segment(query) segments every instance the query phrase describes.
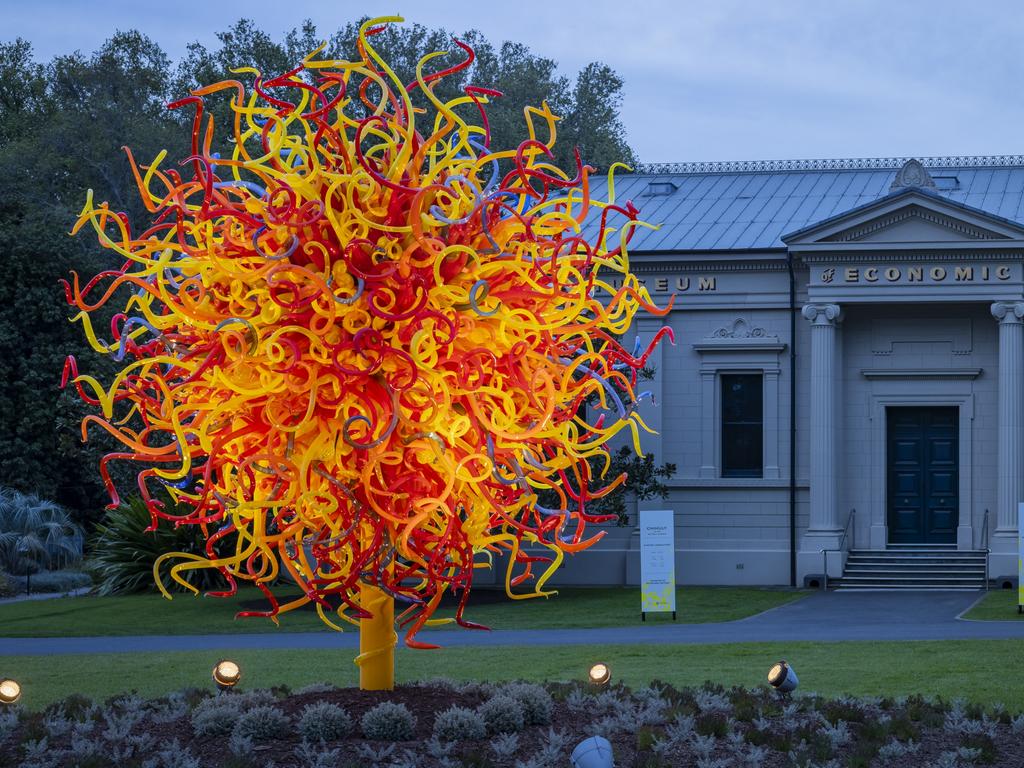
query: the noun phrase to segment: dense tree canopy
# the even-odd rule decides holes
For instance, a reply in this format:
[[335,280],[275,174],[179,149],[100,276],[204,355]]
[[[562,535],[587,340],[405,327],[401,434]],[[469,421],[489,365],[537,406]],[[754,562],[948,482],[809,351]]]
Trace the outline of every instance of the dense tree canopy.
[[[68,322],[69,313],[58,281],[72,269],[87,277],[101,270],[120,266],[89,237],[72,238],[67,235],[89,189],[137,222],[146,218],[123,148],[127,146],[143,165],[166,148],[169,158],[186,158],[191,114],[166,109],[166,104],[200,85],[232,77],[251,81],[252,74],[232,74],[230,70],[249,66],[271,75],[287,71],[322,42],[325,33],[307,22],[277,41],[244,18],[218,36],[218,47],[192,44],[181,61],[174,64],[155,41],[136,31],[117,32],[94,54],[69,53],[42,64],[34,59],[30,43],[20,40],[0,44],[0,245],[4,268],[0,295],[0,484],[51,498],[75,510],[82,520],[96,520],[108,499],[98,479],[97,460],[109,447],[97,432],[85,446],[80,441],[80,405],[58,387],[64,358],[72,352],[101,379],[110,379],[110,363],[85,349],[80,329]],[[489,109],[493,146],[515,147],[524,135],[523,107],[547,101],[562,118],[555,162],[573,168],[573,147],[578,145],[584,162],[603,170],[616,161],[634,161],[618,117],[623,83],[613,70],[595,61],[571,80],[558,74],[556,61],[533,54],[525,44],[510,42],[495,46],[475,30],[458,36],[476,50],[475,63],[441,87],[458,90],[470,82],[504,92]],[[428,52],[454,49],[450,63],[463,57],[447,31],[412,25],[393,27],[374,39],[390,61],[399,61],[399,77],[412,81],[418,60]],[[327,37],[327,54],[353,58],[359,20]]]

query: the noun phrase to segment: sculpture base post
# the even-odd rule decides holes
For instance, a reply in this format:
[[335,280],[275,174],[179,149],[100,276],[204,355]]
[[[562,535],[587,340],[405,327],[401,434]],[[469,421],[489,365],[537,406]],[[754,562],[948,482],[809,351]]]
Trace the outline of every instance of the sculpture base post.
[[356,661],[360,670],[360,690],[394,690],[394,651],[396,640],[394,625],[394,599],[386,593],[374,586],[363,584],[360,587],[360,605],[374,615],[370,618],[360,619],[360,654]]

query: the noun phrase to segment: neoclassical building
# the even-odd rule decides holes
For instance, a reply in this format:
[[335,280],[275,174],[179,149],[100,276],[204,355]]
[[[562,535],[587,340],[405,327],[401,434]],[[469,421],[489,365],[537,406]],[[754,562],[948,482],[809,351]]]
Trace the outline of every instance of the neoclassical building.
[[[642,318],[636,331],[646,340],[666,321],[675,331],[676,344],[660,346],[653,356],[655,408],[644,405],[643,416],[659,433],[644,439],[645,450],[676,466],[669,499],[647,505],[675,510],[677,582],[713,584],[817,584],[825,570],[845,586],[977,586],[985,564],[992,579],[1017,573],[1017,504],[1024,499],[1024,402],[1024,156],[683,164],[616,178],[616,200],[631,199],[660,230],[639,230],[630,245],[631,264],[656,299],[676,294],[675,310],[666,318]],[[600,548],[571,559],[559,577],[565,582],[635,583],[638,577],[637,532],[629,527],[612,531]]]

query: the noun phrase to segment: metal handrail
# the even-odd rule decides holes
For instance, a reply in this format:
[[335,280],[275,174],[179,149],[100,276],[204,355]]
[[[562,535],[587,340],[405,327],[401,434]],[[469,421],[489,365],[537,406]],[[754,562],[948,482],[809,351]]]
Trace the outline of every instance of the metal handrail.
[[837,548],[829,548],[820,550],[823,556],[823,589],[827,591],[828,574],[827,565],[829,552],[840,552],[844,551],[844,545],[848,533],[853,530],[851,538],[851,548],[853,548],[855,543],[855,528],[853,524],[855,517],[855,508],[851,508],[846,525],[844,529]]
[[985,590],[987,591],[989,587],[989,555],[991,550],[988,546],[989,510],[985,509],[984,514],[981,539],[982,538],[983,549],[985,553]]

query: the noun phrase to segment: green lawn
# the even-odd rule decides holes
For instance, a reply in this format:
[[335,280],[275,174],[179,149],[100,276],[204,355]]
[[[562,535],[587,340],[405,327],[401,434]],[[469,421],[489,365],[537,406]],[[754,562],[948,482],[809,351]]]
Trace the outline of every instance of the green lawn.
[[[610,664],[614,679],[636,687],[656,679],[679,685],[697,685],[708,679],[727,685],[755,686],[763,682],[770,663],[784,657],[799,674],[801,691],[833,695],[938,695],[948,699],[959,697],[987,704],[1002,702],[1013,712],[1024,710],[1024,687],[1007,684],[1007,672],[1020,664],[1020,641],[1014,640],[926,642],[771,643],[710,645],[611,645],[607,646],[451,648],[434,651],[397,651],[398,682],[442,676],[459,679],[502,680],[506,679],[553,680],[582,679],[590,663],[599,659]],[[218,659],[228,656],[240,662],[246,689],[284,684],[296,687],[315,682],[355,685],[358,677],[351,652],[323,651],[236,651],[0,657],[0,677],[11,676],[23,684],[25,706],[36,709],[76,691],[98,699],[132,689],[149,697],[190,686],[211,687],[210,671]]]
[[989,621],[1024,621],[1024,615],[1018,613],[1018,593],[1016,589],[1006,589],[1004,590],[993,590],[989,592],[962,617],[967,619]]
[[[231,599],[206,598],[183,594],[169,601],[156,594],[134,595],[122,597],[79,597],[20,602],[0,605],[0,636],[12,637],[219,634],[281,631],[289,632],[318,631],[326,628],[312,610],[295,611],[281,617],[280,628],[263,618],[233,619],[242,602],[260,601],[260,592],[250,588]],[[566,588],[554,598],[490,602],[482,589],[478,593],[480,603],[467,609],[467,618],[497,629],[528,629],[624,626],[640,623],[638,590],[634,588]],[[721,622],[746,617],[808,595],[807,591],[784,589],[687,587],[677,590],[678,620],[683,623]],[[669,614],[649,614],[650,623],[672,621]],[[438,616],[453,616],[453,610],[441,611]]]

